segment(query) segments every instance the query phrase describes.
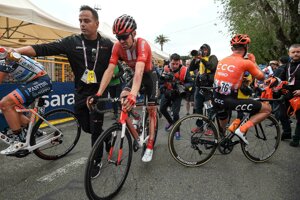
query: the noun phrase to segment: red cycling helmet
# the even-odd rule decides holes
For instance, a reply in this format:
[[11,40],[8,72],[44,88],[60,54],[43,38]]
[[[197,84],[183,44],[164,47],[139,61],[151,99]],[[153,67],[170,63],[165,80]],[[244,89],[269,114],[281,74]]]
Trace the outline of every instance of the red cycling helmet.
[[117,35],[119,35],[133,32],[137,27],[135,20],[130,16],[125,14],[119,17],[114,21],[113,28],[113,33]]
[[250,43],[251,41],[248,35],[246,34],[238,34],[236,35],[232,38],[230,42],[231,46],[236,45],[246,45]]

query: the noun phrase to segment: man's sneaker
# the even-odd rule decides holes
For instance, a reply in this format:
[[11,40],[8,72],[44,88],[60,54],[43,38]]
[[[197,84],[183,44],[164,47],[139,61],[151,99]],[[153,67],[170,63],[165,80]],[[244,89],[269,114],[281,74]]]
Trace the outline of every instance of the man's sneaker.
[[93,179],[97,178],[100,174],[100,171],[102,166],[102,162],[98,163],[95,161],[94,160],[94,164],[91,171],[91,178]]
[[146,149],[142,158],[142,161],[145,162],[150,162],[152,159],[153,153],[153,149],[146,148]]
[[208,136],[212,136],[213,135],[213,131],[210,129],[208,129],[204,131],[204,135]]
[[194,127],[196,128],[192,128],[191,132],[194,133],[199,133],[203,130],[199,127]]
[[165,129],[165,131],[169,131],[171,129],[172,125],[173,124],[166,124]]
[[291,141],[289,145],[293,147],[298,147],[299,145],[299,141],[293,141],[295,140]]
[[11,143],[9,147],[1,151],[0,154],[7,155],[15,153],[20,150],[24,148],[25,146],[26,148],[25,143],[20,142],[16,141],[12,143],[12,145]]
[[246,138],[244,133],[240,131],[240,128],[239,128],[233,133],[236,135],[241,139],[245,142],[244,143],[248,145],[249,143]]
[[175,136],[176,140],[180,140],[181,136],[179,131],[178,130],[175,134]]

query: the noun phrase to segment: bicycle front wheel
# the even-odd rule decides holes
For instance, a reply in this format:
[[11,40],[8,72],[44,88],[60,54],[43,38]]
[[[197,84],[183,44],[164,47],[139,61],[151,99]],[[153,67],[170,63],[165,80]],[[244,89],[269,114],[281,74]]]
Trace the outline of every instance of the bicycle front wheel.
[[[204,164],[210,160],[215,152],[218,145],[218,132],[215,124],[211,121],[205,116],[198,114],[192,114],[184,117],[177,121],[173,127],[169,135],[168,142],[169,151],[174,159],[181,164],[185,166],[191,167],[195,167],[200,166]],[[193,130],[197,122],[198,130]]]
[[[85,190],[87,195],[89,199],[98,200],[104,200],[113,198],[121,189],[126,179],[129,172],[130,167],[132,158],[132,142],[131,137],[128,131],[125,132],[125,136],[122,140],[121,135],[121,131],[122,129],[120,124],[116,124],[108,129],[103,133],[101,135],[94,145],[92,150],[89,156],[85,172]],[[95,167],[99,167],[98,168],[99,173],[95,173]]]
[[271,115],[270,116],[258,124],[253,127],[249,129],[246,135],[249,145],[244,144],[242,141],[241,146],[242,150],[247,159],[251,160],[250,161],[258,163],[267,161],[268,160],[274,155],[277,150],[279,146],[281,137],[280,128],[277,120]]
[[81,130],[78,120],[73,112],[69,110],[65,109],[56,109],[58,110],[53,110],[43,115],[44,120],[40,118],[36,123],[33,129],[30,139],[30,145],[32,146],[39,143],[50,139],[62,133],[57,139],[50,141],[44,145],[38,148],[33,151],[38,157],[47,160],[55,160],[63,157],[69,153],[75,146],[80,138]]

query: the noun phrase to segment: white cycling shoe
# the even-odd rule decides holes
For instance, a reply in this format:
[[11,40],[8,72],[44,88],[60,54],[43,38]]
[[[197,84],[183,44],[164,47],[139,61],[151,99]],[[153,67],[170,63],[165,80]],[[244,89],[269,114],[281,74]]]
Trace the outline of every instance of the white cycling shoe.
[[20,142],[16,141],[12,143],[12,145],[11,143],[9,147],[1,151],[0,154],[7,155],[15,153],[20,150],[26,147],[25,144],[25,143]]
[[143,154],[142,161],[145,162],[150,162],[152,159],[153,153],[153,149],[151,149],[147,148],[145,151],[144,156]]
[[234,134],[238,136],[239,138],[243,140],[243,142],[247,145],[249,145],[249,143],[246,138],[244,133],[242,132],[241,131],[239,127],[235,132]]

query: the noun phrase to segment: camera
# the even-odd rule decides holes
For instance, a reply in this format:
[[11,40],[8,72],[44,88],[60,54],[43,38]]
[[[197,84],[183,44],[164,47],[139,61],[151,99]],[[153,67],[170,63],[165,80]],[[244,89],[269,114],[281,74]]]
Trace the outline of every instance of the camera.
[[195,57],[196,56],[203,56],[203,52],[200,48],[200,50],[193,50],[191,51],[191,55]]
[[178,83],[176,84],[177,88],[176,88],[179,95],[181,96],[185,96],[186,95],[185,86],[182,85]]
[[174,77],[173,73],[169,72],[168,73],[164,72],[164,74],[163,72],[161,76],[162,80],[167,81],[171,81],[175,78]]

